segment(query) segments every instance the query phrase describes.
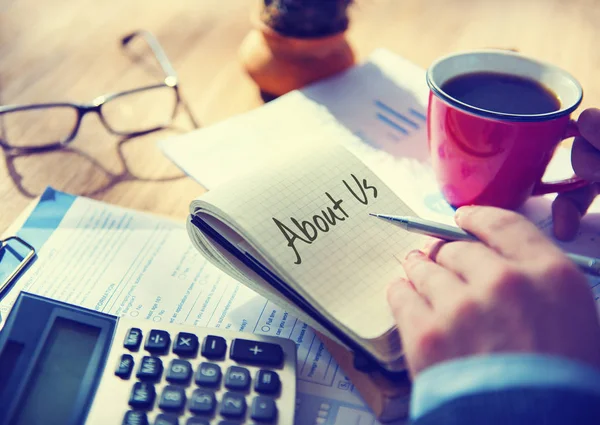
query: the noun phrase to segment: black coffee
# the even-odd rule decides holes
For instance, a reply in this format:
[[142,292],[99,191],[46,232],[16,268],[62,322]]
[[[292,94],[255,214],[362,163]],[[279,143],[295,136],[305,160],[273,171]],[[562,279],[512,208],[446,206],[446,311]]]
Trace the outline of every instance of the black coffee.
[[441,88],[448,95],[462,102],[475,107],[495,112],[517,114],[542,114],[560,110],[560,102],[556,95],[539,83],[528,78],[492,72],[475,72],[454,77],[443,84]]

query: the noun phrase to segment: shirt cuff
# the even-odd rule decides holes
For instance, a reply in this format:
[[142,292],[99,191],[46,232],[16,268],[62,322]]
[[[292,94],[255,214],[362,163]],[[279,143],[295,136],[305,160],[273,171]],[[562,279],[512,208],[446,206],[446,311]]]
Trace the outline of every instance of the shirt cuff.
[[494,354],[496,355],[475,356],[444,362],[429,368],[419,374],[413,385],[410,407],[410,419],[415,420],[445,403],[457,398],[483,392],[498,391],[518,387],[541,388],[563,388],[591,392],[600,395],[600,370],[577,361],[555,356],[535,354]]

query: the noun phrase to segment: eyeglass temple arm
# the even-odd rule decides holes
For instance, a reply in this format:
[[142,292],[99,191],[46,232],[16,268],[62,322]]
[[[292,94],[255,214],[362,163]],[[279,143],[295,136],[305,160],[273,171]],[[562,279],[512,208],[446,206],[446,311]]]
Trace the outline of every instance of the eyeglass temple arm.
[[[148,31],[144,30],[138,30],[122,38],[121,42],[123,47],[129,44],[131,40],[138,36],[143,38],[151,49],[167,78],[171,78],[175,80],[175,86],[178,82],[178,78],[175,70],[162,47],[154,35]],[[183,106],[188,114],[194,128],[199,128],[200,126],[196,120],[187,103],[183,100],[181,100]]]
[[166,75],[166,77],[173,77],[177,82],[177,75],[175,70],[162,47],[153,34],[145,30],[138,30],[122,38],[121,42],[122,46],[127,46],[134,38],[139,36],[143,38],[151,49],[163,71]]

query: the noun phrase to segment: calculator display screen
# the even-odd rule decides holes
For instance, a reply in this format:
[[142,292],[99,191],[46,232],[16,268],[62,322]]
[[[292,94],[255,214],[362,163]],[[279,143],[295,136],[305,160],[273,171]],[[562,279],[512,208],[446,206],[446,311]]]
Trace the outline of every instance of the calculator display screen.
[[18,407],[19,414],[13,424],[18,425],[40,424],[49,425],[67,424],[77,403],[79,390],[100,334],[100,328],[58,317],[55,321],[44,344],[41,354]]

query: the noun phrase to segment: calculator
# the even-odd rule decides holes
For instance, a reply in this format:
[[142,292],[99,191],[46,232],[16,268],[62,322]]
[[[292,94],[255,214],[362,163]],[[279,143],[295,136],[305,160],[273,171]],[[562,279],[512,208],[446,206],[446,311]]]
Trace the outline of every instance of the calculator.
[[296,344],[291,340],[212,328],[158,323],[148,320],[113,316],[21,291],[8,317],[0,336],[0,423],[19,425],[210,425],[265,424],[292,425],[294,421],[296,382]]

